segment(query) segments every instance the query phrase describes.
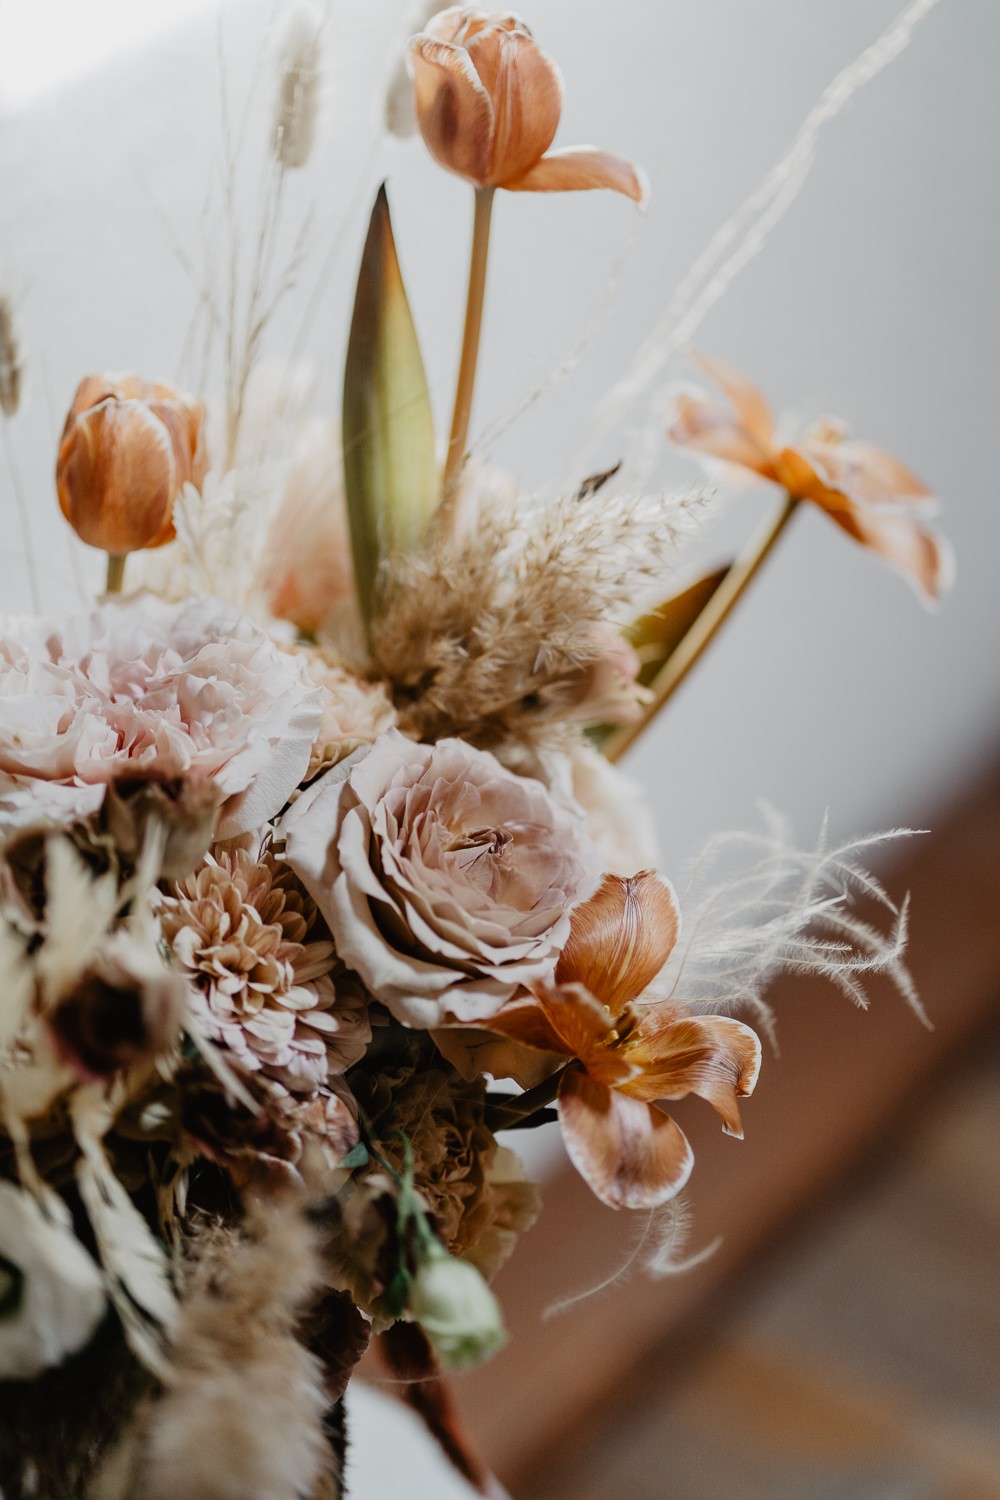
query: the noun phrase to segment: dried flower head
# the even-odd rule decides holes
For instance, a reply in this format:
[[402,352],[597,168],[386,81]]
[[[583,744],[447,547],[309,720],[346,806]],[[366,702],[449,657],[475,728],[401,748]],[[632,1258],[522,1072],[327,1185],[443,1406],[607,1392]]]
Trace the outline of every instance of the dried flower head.
[[512,775],[491,756],[455,739],[419,746],[390,729],[369,750],[331,770],[302,795],[286,816],[287,858],[313,896],[330,927],[340,955],[400,1020],[418,1027],[435,1026],[451,1015],[467,1021],[489,1016],[522,985],[551,974],[569,929],[570,907],[590,893],[599,876],[598,861],[575,807],[557,803],[540,783]]
[[241,849],[209,855],[200,869],[158,899],[160,925],[174,961],[194,986],[193,1013],[209,1036],[229,1049],[247,1071],[261,1071],[295,1091],[310,1094],[360,1058],[371,1035],[364,1000],[356,984],[333,977],[336,961],[332,942],[314,937],[317,910],[289,868],[279,864],[269,848],[259,852]]
[[20,404],[23,374],[23,355],[14,312],[13,302],[9,295],[0,290],[0,413],[7,417],[15,416]]
[[723,361],[698,355],[698,361],[723,393],[726,405],[701,390],[676,392],[668,417],[669,440],[779,485],[794,498],[814,503],[847,534],[905,575],[927,604],[939,601],[950,580],[953,562],[945,541],[921,518],[929,503],[929,490],[901,462],[871,443],[849,439],[844,424],[833,418],[824,419],[787,445],[775,433],[774,419],[762,393],[746,377]]
[[282,498],[261,551],[258,567],[260,590],[275,617],[292,621],[305,636],[320,636],[329,624],[337,625],[358,614],[344,488],[339,423],[313,423],[301,437],[297,459],[289,471]]
[[662,498],[632,498],[603,492],[583,498],[562,499],[550,505],[502,504],[485,508],[477,523],[456,538],[438,534],[392,569],[385,589],[383,606],[372,627],[372,651],[377,669],[391,684],[402,729],[426,740],[455,734],[488,749],[514,742],[531,746],[566,734],[566,720],[599,722],[612,685],[620,708],[622,685],[630,702],[636,693],[634,678],[618,670],[620,646],[609,652],[609,625],[625,624],[674,562],[687,502]]
[[64,515],[84,542],[116,555],[163,545],[174,537],[173,505],[184,484],[201,485],[206,469],[203,404],[168,385],[129,375],[89,375],[80,384],[67,417],[60,446],[56,474],[59,501]]
[[518,191],[555,191],[609,188],[644,204],[649,190],[644,175],[636,165],[602,151],[581,147],[549,152],[562,112],[563,84],[557,66],[538,46],[525,22],[511,12],[486,12],[473,7],[454,6],[441,11],[411,43],[409,59],[417,121],[426,145],[439,163],[479,187],[497,187]]
[[310,781],[323,771],[341,762],[359,748],[370,745],[395,723],[395,711],[383,684],[368,682],[329,662],[321,651],[308,647],[298,647],[306,662],[310,678],[323,692],[323,713],[305,779]]
[[318,7],[307,0],[295,0],[283,18],[277,48],[278,83],[272,138],[275,158],[282,168],[299,169],[306,164],[314,143],[322,79],[322,37],[324,18]]
[[98,811],[111,781],[124,774],[182,780],[191,787],[211,782],[222,802],[215,833],[226,838],[255,828],[279,811],[304,776],[321,719],[321,696],[295,657],[279,649],[254,625],[217,601],[197,598],[175,606],[147,595],[130,601],[106,603],[89,616],[0,622],[0,693],[7,705],[0,731],[0,831],[45,819],[67,823]]

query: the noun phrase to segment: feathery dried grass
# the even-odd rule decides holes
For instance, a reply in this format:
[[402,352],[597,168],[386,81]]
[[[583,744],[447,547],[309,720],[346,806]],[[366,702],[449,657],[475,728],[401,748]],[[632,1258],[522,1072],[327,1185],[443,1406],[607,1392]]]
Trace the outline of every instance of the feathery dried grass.
[[587,672],[603,651],[594,627],[602,623],[625,624],[635,613],[637,602],[673,565],[682,533],[690,527],[695,498],[610,496],[604,491],[547,505],[500,506],[458,539],[436,532],[422,549],[391,566],[371,636],[375,666],[392,684],[402,728],[428,741],[455,734],[490,749],[508,742],[528,746],[551,741],[584,692]]
[[272,137],[275,158],[282,168],[297,169],[306,165],[314,143],[319,107],[322,76],[322,35],[324,24],[323,12],[309,0],[298,0],[283,17],[278,44],[278,81]]
[[11,298],[0,290],[0,412],[7,417],[14,417],[20,404],[23,374],[23,355]]
[[174,1349],[169,1382],[162,1398],[151,1407],[142,1449],[140,1483],[135,1490],[149,1500],[170,1500],[181,1494],[189,1500],[300,1500],[329,1479],[330,1455],[322,1424],[327,1405],[319,1364],[295,1338],[298,1319],[320,1281],[314,1235],[303,1214],[286,1202],[252,1209],[244,1226],[211,1228],[199,1236]]
[[[717,836],[705,850],[682,897],[686,931],[656,987],[704,1014],[750,1011],[771,1035],[773,1018],[764,997],[769,982],[781,971],[825,978],[859,1007],[868,1008],[865,981],[872,975],[885,975],[922,1021],[927,1021],[906,964],[908,897],[898,906],[862,861],[881,845],[910,831],[900,830],[859,838],[830,848],[824,825],[814,850],[797,849],[784,820],[765,808],[766,829],[762,834],[730,833]],[[879,911],[885,920],[884,928],[876,923]]]

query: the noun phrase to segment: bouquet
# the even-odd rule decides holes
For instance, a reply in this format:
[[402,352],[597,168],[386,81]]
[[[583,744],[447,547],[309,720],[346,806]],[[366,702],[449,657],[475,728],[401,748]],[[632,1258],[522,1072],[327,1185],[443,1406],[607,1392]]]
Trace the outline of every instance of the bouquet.
[[[615,766],[696,665],[796,513],[809,504],[935,602],[947,584],[948,550],[929,522],[929,493],[901,462],[829,419],[797,434],[779,429],[760,390],[723,360],[692,355],[700,381],[671,387],[657,409],[658,437],[703,459],[720,487],[759,480],[776,491],[776,511],[735,562],[686,579],[687,551],[716,491],[651,494],[631,459],[542,499],[484,465],[469,443],[493,212],[506,193],[603,189],[643,206],[649,189],[641,168],[600,149],[554,146],[564,87],[557,67],[519,17],[456,6],[425,18],[387,95],[391,129],[418,134],[439,164],[472,186],[474,213],[466,311],[451,426],[440,445],[384,188],[377,194],[361,259],[338,419],[310,412],[301,370],[261,359],[266,336],[303,265],[303,236],[282,267],[279,228],[290,180],[307,167],[322,83],[324,15],[298,4],[283,19],[258,236],[248,242],[232,206],[233,161],[222,194],[228,285],[206,280],[192,329],[212,356],[197,393],[135,373],[87,375],[73,396],[56,456],[57,501],[78,538],[107,555],[107,592],[86,612],[2,619],[0,657],[0,1489],[7,1500],[96,1496],[288,1498],[343,1495],[344,1390],[373,1345],[456,1464],[484,1494],[498,1492],[456,1419],[445,1377],[489,1357],[505,1339],[490,1281],[540,1209],[515,1147],[521,1132],[557,1121],[571,1162],[606,1207],[652,1220],[650,1275],[682,1269],[680,1202],[695,1162],[671,1102],[698,1095],[734,1138],[759,1074],[768,982],[779,970],[820,974],[860,1004],[867,975],[885,972],[919,1010],[905,964],[906,912],[864,867],[868,841],[798,850],[776,816],[760,835],[721,836],[679,894],[659,862],[641,792]],[[20,403],[22,365],[12,300],[0,298],[0,406],[11,424]],[[915,19],[905,13],[879,66]]]

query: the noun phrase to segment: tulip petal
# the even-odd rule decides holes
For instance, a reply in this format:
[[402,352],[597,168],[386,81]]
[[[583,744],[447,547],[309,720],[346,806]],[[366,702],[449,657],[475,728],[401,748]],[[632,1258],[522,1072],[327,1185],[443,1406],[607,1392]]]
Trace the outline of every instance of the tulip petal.
[[489,95],[493,109],[493,124],[487,181],[500,187],[525,175],[547,151],[555,135],[563,104],[563,84],[558,68],[524,29],[495,24],[480,31],[466,42],[467,51],[481,83]]
[[782,481],[793,495],[815,502],[847,534],[906,576],[926,603],[937,603],[950,585],[954,567],[952,553],[944,539],[922,520],[916,506],[930,494],[920,480],[889,454],[871,444],[859,442],[823,443],[812,441],[789,447],[778,454],[777,469]]
[[673,1007],[654,1005],[645,1010],[636,1031],[629,1037],[624,1049],[628,1059],[640,1068],[639,1076],[619,1086],[632,1098],[649,1103],[669,1099],[679,1099],[692,1092],[705,1099],[722,1117],[727,1134],[743,1136],[737,1100],[753,1093],[761,1061],[761,1043],[751,1027],[731,1018],[715,1016],[678,1016]]
[[634,1075],[635,1069],[615,1046],[618,1039],[613,1017],[606,1007],[580,984],[569,983],[564,985],[538,985],[534,987],[534,994],[552,1034],[558,1039],[559,1050],[563,1055],[580,1060],[594,1076],[609,1084],[623,1081]]
[[579,1068],[572,1067],[561,1077],[558,1095],[558,1112],[567,1150],[574,1165],[600,1199],[613,1208],[654,1208],[675,1196],[688,1180],[693,1164],[693,1152],[683,1132],[668,1115],[591,1079]]
[[730,412],[699,387],[674,390],[666,416],[667,439],[673,444],[701,452],[711,457],[750,471],[768,479],[775,478],[769,456],[756,444]]
[[119,401],[111,397],[81,414],[69,424],[60,447],[57,470],[57,488],[62,511],[85,543],[121,555],[140,548],[161,545],[173,536],[172,509],[179,482],[177,457],[171,435],[152,410],[140,401]]
[[650,194],[648,178],[640,166],[612,154],[590,147],[570,147],[549,153],[517,179],[504,181],[503,186],[512,191],[544,192],[607,189],[623,194],[643,208],[647,205]]
[[691,358],[700,365],[724,393],[746,434],[765,456],[770,455],[774,436],[774,420],[763,393],[743,374],[727,362],[692,350]]
[[430,152],[441,165],[481,187],[487,181],[494,120],[493,106],[466,49],[424,35],[415,37],[410,45],[409,64],[414,87],[414,107],[421,134]]
[[629,1003],[637,998],[664,967],[680,933],[680,913],[675,893],[669,882],[656,872],[647,870],[631,877],[606,874],[596,894],[573,910],[569,938],[556,970],[556,984],[578,983],[600,999],[617,1018]]
[[[554,1029],[539,1001],[533,998],[512,1000],[503,1006],[488,1022],[490,1031],[522,1046],[563,1056],[567,1055],[567,1049],[559,1032]],[[604,1017],[605,1029],[608,1020]]]

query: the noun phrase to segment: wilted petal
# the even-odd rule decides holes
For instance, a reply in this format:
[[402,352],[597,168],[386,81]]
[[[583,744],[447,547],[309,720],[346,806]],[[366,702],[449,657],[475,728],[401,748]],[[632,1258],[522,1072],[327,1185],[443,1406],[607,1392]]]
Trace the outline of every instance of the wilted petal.
[[493,126],[493,106],[466,49],[422,34],[411,42],[409,62],[414,89],[414,105],[421,134],[431,153],[440,164],[477,185],[483,185],[487,181]]
[[769,479],[775,478],[769,458],[750,437],[729,411],[715,401],[703,389],[688,389],[674,391],[666,416],[667,439],[676,445],[697,450],[709,456],[751,471]]
[[524,29],[503,24],[482,29],[465,44],[477,74],[493,105],[493,125],[488,181],[495,186],[506,186],[510,180],[520,178],[545,154],[554,137],[562,110],[563,88],[559,70]]
[[765,456],[770,454],[773,442],[774,422],[770,409],[761,391],[747,377],[726,362],[694,351],[691,356],[710,376],[726,396],[747,435]]
[[653,1208],[675,1196],[685,1186],[693,1165],[693,1153],[685,1136],[673,1120],[652,1107],[592,1080],[580,1068],[570,1067],[560,1081],[558,1105],[561,1126],[571,1161],[598,1197],[613,1208]]
[[952,553],[942,538],[920,518],[916,505],[929,494],[919,479],[890,455],[871,444],[860,442],[810,442],[784,448],[776,460],[779,477],[790,493],[818,504],[845,532],[901,572],[912,582],[926,602],[936,603],[948,587],[953,569]]
[[616,1017],[644,991],[665,965],[677,941],[680,929],[680,914],[676,896],[669,882],[655,871],[645,871],[630,877],[606,874],[596,894],[573,911],[569,938],[556,970],[557,984],[578,983],[598,997]]
[[534,1044],[523,1043],[489,1030],[458,1026],[445,1026],[431,1032],[434,1042],[444,1057],[468,1081],[488,1074],[495,1078],[511,1078],[525,1089],[531,1089],[545,1080],[564,1060],[559,1049],[538,1050]]
[[721,1116],[728,1134],[742,1136],[738,1099],[752,1094],[759,1072],[761,1049],[759,1037],[748,1025],[730,1018],[715,1016],[680,1016],[669,1006],[650,1006],[625,1046],[627,1057],[641,1069],[639,1076],[620,1085],[632,1098],[648,1102],[681,1098],[692,1092],[705,1099]]
[[558,150],[545,156],[521,175],[502,184],[509,190],[542,192],[607,189],[623,194],[644,208],[649,200],[649,184],[647,176],[639,166],[613,154],[590,147],[572,147]]
[[560,986],[536,985],[535,995],[562,1054],[579,1060],[594,1078],[607,1085],[618,1084],[632,1077],[637,1070],[616,1045],[619,1039],[613,1017],[606,1007],[580,984],[570,983]]

